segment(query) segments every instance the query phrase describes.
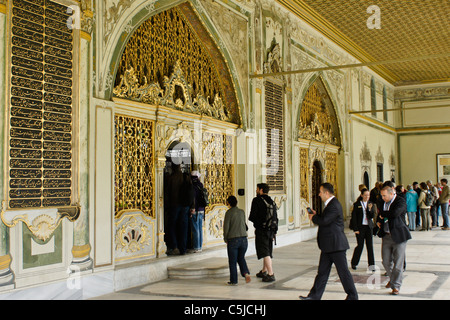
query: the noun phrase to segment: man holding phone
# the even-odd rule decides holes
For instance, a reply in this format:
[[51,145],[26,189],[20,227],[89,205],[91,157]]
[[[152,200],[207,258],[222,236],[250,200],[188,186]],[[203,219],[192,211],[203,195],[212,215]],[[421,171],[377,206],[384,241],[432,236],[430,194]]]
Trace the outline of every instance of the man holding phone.
[[347,300],[358,300],[358,294],[354,282],[347,263],[346,252],[350,247],[344,232],[344,223],[342,206],[334,195],[334,187],[329,183],[323,183],[320,187],[320,191],[319,195],[325,206],[323,212],[319,215],[313,210],[308,207],[309,218],[313,223],[319,226],[318,230],[317,239],[318,245],[321,252],[318,270],[313,286],[307,297],[299,296],[303,300],[320,300],[325,290],[333,262],[335,264],[340,280],[347,295]]

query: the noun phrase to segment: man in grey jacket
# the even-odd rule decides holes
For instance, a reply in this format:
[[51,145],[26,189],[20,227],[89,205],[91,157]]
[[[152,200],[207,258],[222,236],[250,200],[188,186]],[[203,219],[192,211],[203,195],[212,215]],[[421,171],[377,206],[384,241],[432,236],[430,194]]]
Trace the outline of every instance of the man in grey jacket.
[[245,258],[245,254],[248,247],[246,218],[243,210],[237,207],[237,199],[233,196],[228,196],[227,203],[230,209],[225,213],[223,232],[224,236],[224,240],[227,244],[227,249],[230,273],[230,278],[229,285],[237,285],[238,281],[237,268],[236,264],[239,264],[240,271],[242,276],[245,277],[247,284],[251,279],[249,270]]

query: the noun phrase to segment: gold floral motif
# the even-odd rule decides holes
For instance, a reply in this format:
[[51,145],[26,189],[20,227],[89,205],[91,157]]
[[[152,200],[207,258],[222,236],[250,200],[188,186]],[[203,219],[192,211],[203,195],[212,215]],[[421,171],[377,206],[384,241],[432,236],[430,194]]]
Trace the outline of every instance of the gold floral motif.
[[131,216],[127,222],[117,229],[115,239],[116,246],[116,250],[126,251],[126,253],[133,253],[142,250],[145,246],[149,246],[151,242],[151,235],[148,228],[143,222],[139,223],[135,217]]

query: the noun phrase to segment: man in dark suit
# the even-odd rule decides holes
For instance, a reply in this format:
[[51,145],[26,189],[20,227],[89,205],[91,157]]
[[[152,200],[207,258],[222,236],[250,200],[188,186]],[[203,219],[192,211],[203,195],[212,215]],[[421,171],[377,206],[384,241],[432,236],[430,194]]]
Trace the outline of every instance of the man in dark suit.
[[347,295],[347,300],[357,300],[358,296],[350,270],[349,272],[346,256],[346,250],[349,249],[349,244],[344,232],[344,224],[342,207],[340,203],[334,195],[334,187],[329,183],[323,183],[320,187],[320,191],[319,195],[325,206],[323,211],[319,216],[313,209],[309,216],[313,223],[319,226],[318,230],[317,239],[318,245],[321,252],[317,275],[315,279],[314,284],[307,297],[299,296],[303,300],[320,300],[324,292],[328,280],[333,262],[336,267],[340,280]]
[[398,295],[402,283],[406,246],[407,240],[411,239],[411,235],[405,221],[405,217],[407,208],[405,199],[396,195],[395,191],[389,186],[385,186],[381,191],[381,195],[384,202],[377,219],[377,224],[381,230],[377,233],[382,239],[382,262],[385,269],[390,280],[386,287],[392,289],[391,294]]
[[375,271],[375,263],[373,245],[373,230],[374,226],[373,219],[377,210],[377,206],[369,200],[370,196],[370,191],[364,187],[361,191],[361,195],[353,205],[352,215],[350,223],[350,227],[355,233],[357,241],[357,245],[354,250],[351,262],[352,269],[356,270],[356,268],[359,263],[364,246],[364,242],[366,243],[369,269]]

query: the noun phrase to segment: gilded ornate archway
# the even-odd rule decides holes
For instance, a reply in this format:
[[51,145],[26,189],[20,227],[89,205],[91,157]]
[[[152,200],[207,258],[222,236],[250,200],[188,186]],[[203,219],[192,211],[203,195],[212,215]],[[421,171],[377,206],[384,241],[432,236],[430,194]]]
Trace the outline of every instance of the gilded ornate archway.
[[[133,119],[133,107],[138,112],[144,109],[141,115],[152,127],[153,131],[147,130],[148,136],[141,137],[142,131],[137,132],[139,141],[145,138],[145,145],[154,150],[151,154],[153,170],[148,171],[145,167],[132,169],[127,166],[118,166],[119,147],[115,150],[116,176],[120,176],[120,169],[147,173],[145,182],[153,187],[154,196],[145,199],[145,211],[131,200],[126,201],[129,205],[121,211],[116,219],[116,261],[153,255],[160,256],[165,253],[164,236],[164,171],[167,148],[175,141],[188,143],[192,149],[196,166],[202,174],[203,181],[210,194],[210,204],[205,223],[208,227],[206,241],[211,243],[221,238],[218,227],[223,219],[226,197],[234,192],[234,177],[233,154],[234,137],[227,135],[226,131],[237,129],[242,123],[237,95],[228,65],[222,53],[189,2],[185,2],[150,17],[139,26],[128,39],[120,59],[117,64],[113,93],[114,100],[125,106],[124,112]],[[142,194],[138,188],[130,188],[119,193],[133,198],[135,194]],[[139,154],[144,145],[140,143],[130,147],[134,150],[130,154]],[[125,239],[127,234],[136,235],[141,238]]]
[[[337,154],[341,146],[341,138],[339,122],[335,110],[333,103],[323,79],[319,76],[311,85],[306,92],[300,109],[298,127],[298,140],[300,144],[300,198],[310,205],[317,205],[314,200],[318,192],[317,181],[332,183],[335,188],[337,195]],[[318,171],[321,175],[321,180],[317,175]],[[320,170],[316,170],[320,166]]]

